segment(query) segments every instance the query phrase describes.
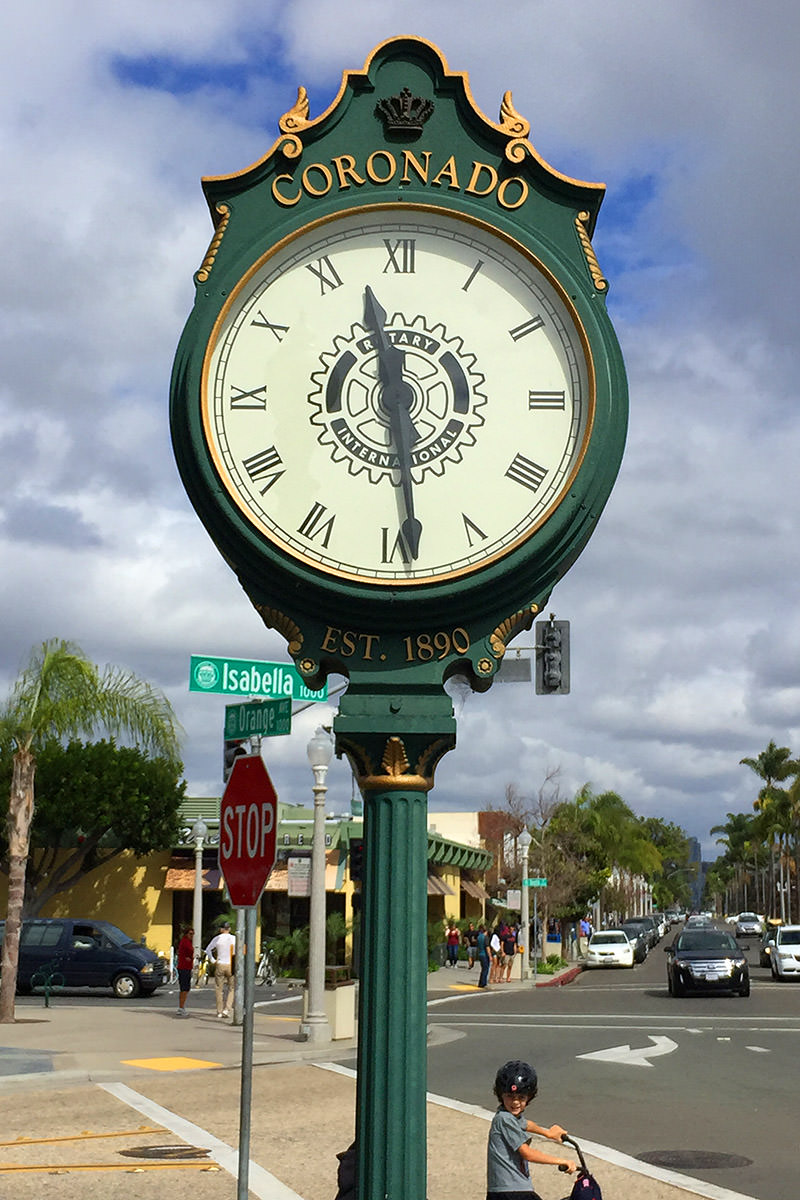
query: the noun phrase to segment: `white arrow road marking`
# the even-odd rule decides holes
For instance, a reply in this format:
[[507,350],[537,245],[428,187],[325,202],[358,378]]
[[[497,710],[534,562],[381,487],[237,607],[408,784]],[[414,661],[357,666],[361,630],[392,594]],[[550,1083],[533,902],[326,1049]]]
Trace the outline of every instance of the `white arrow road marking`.
[[678,1044],[668,1037],[656,1037],[650,1036],[651,1047],[644,1047],[633,1049],[630,1045],[618,1046],[599,1051],[577,1056],[578,1058],[620,1063],[633,1066],[648,1067],[654,1065],[647,1059],[670,1053],[678,1048]]

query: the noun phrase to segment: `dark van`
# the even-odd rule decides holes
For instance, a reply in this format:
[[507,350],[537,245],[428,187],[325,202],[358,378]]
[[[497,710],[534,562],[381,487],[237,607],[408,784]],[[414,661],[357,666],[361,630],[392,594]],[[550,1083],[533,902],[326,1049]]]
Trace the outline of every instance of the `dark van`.
[[[46,975],[53,975],[52,982],[66,988],[91,987],[112,989],[115,996],[122,999],[151,994],[166,981],[168,972],[164,958],[136,942],[114,925],[104,920],[60,918],[51,919],[35,918],[23,922],[20,943],[17,990],[22,993],[44,984]],[[4,935],[5,922],[0,922],[0,946]]]

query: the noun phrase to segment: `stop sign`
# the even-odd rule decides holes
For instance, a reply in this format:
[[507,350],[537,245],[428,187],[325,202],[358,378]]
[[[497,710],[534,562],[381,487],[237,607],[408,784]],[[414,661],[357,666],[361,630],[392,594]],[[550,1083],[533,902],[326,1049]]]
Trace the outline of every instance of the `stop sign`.
[[234,907],[250,907],[258,902],[276,858],[277,799],[274,787],[261,756],[257,754],[238,757],[235,761],[221,801],[219,863]]

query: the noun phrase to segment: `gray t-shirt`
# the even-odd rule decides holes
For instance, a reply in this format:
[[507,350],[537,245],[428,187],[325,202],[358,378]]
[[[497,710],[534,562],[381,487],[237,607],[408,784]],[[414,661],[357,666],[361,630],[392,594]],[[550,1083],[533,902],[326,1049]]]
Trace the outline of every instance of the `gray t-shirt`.
[[487,1161],[487,1188],[488,1192],[519,1191],[531,1186],[528,1162],[519,1155],[519,1147],[530,1140],[531,1135],[526,1132],[527,1118],[524,1112],[516,1117],[501,1106],[493,1117],[488,1140]]

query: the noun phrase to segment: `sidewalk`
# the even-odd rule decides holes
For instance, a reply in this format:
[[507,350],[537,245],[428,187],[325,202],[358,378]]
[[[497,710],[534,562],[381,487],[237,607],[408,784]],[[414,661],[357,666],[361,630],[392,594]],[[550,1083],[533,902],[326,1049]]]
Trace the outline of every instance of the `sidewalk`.
[[[20,1200],[83,1200],[101,1172],[105,1200],[137,1200],[161,1181],[173,1200],[221,1200],[235,1195],[239,1110],[241,1030],[199,1011],[189,1020],[178,1020],[171,1011],[127,1008],[109,1000],[109,1004],[87,1009],[56,1003],[50,1008],[20,1008],[16,1025],[0,1026],[0,1098],[6,1115],[0,1135],[0,1195]],[[336,1042],[325,1050],[297,1041],[299,1017],[255,1011],[250,1195],[258,1200],[335,1200],[337,1156],[353,1139],[355,1083],[351,1069],[355,1041]],[[485,1191],[485,1146],[492,1112],[439,1097],[428,1097],[428,1200],[480,1200]],[[688,1196],[730,1197],[734,1194],[648,1167],[605,1148],[582,1142],[589,1166],[598,1177],[607,1200],[687,1200]],[[429,997],[437,998],[473,990],[468,971],[443,969],[428,976]],[[544,1200],[563,1200],[573,1182],[550,1168],[536,1169],[536,1187]],[[15,1144],[19,1137],[48,1139],[27,1145]],[[532,982],[497,985],[501,988],[530,988]],[[9,1163],[26,1168],[9,1174]]]

